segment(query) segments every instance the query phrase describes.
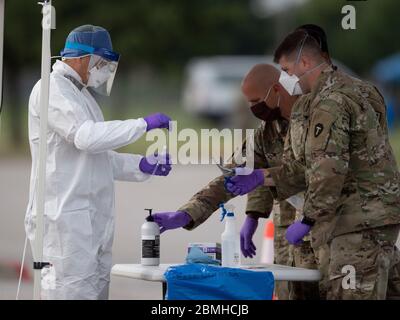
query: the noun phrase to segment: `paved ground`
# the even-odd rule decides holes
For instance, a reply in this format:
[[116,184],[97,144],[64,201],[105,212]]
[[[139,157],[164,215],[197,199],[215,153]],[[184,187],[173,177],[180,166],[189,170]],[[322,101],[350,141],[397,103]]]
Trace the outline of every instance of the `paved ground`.
[[[143,208],[152,208],[156,211],[174,211],[192,196],[196,191],[219,173],[218,169],[213,166],[193,166],[189,167],[177,166],[168,179],[157,177],[143,183],[116,183],[116,227],[114,247],[114,263],[140,263],[140,228],[146,214]],[[30,159],[1,159],[0,166],[0,192],[2,204],[2,216],[0,226],[0,299],[14,299],[17,285],[13,272],[1,270],[6,263],[19,261],[22,253],[25,234],[23,227],[23,223],[28,193],[28,184],[30,172]],[[218,219],[216,214],[196,230],[191,232],[183,230],[167,233],[162,238],[161,261],[165,263],[174,262],[183,262],[186,252],[186,247],[189,242],[200,241],[219,241],[224,226]],[[112,277],[110,299],[161,299],[161,289],[159,284]],[[32,283],[24,283],[21,293],[21,298],[28,299],[32,298]],[[238,213],[243,213],[245,202],[244,197],[232,201]],[[260,228],[257,238],[257,243],[261,242],[262,228]],[[30,252],[26,261],[31,265],[31,257]],[[241,223],[243,215],[238,215]]]
[[[116,227],[114,247],[114,263],[140,263],[140,228],[146,215],[144,208],[152,208],[156,211],[174,211],[209,181],[220,173],[215,166],[177,166],[168,178],[154,178],[143,183],[116,183]],[[28,193],[28,185],[30,170],[30,159],[0,159],[0,191],[1,207],[0,240],[0,299],[14,299],[17,287],[16,273],[6,265],[10,263],[17,263],[21,258],[25,236],[23,223]],[[183,262],[186,254],[186,247],[189,242],[206,241],[219,241],[224,226],[218,221],[219,215],[214,214],[207,222],[192,232],[181,230],[167,233],[162,236],[161,259],[163,263]],[[124,278],[112,277],[110,292],[110,299],[161,299],[161,288],[160,284],[133,280]],[[244,215],[245,198],[240,197],[232,201],[241,225]],[[25,282],[22,287],[21,299],[32,299],[32,282]],[[260,227],[255,238],[257,247],[261,249],[261,244],[263,227]],[[27,265],[31,266],[31,256],[28,249]]]

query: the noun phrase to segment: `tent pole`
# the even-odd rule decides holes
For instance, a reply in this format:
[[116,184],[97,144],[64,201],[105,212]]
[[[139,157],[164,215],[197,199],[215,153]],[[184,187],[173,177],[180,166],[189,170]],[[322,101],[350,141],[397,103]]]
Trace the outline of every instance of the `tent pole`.
[[48,118],[49,96],[50,76],[51,64],[51,37],[52,11],[51,0],[45,0],[41,5],[43,6],[42,11],[43,15],[42,26],[42,50],[41,73],[40,111],[40,127],[39,158],[36,197],[36,227],[34,245],[34,300],[41,300],[41,270],[49,264],[43,262],[43,231],[45,208],[46,174],[47,144],[47,132]]

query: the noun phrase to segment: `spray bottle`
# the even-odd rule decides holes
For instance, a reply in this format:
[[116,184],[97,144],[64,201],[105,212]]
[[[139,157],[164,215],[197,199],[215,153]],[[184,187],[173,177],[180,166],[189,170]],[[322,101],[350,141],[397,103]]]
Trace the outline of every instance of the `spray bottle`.
[[146,222],[142,225],[141,230],[142,249],[142,253],[141,264],[144,266],[158,266],[160,263],[160,229],[158,224],[154,220],[152,213],[152,209],[144,209],[149,212],[149,216],[146,218]]
[[240,239],[239,234],[236,227],[236,220],[233,212],[229,211],[225,208],[224,204],[219,204],[222,211],[222,215],[221,222],[225,219],[225,229],[221,236],[222,258],[222,267],[240,267]]

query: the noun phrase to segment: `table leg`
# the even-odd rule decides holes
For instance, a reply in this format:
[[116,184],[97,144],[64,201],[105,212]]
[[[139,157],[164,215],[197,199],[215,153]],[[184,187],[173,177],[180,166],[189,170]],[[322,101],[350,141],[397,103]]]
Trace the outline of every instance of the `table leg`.
[[167,283],[163,281],[162,284],[162,299],[165,300],[166,300],[167,287]]

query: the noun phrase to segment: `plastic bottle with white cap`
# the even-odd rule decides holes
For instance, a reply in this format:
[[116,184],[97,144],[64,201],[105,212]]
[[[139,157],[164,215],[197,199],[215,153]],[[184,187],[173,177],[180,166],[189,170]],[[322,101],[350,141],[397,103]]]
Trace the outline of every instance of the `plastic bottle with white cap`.
[[220,208],[222,209],[222,216],[221,223],[225,218],[225,229],[221,237],[222,261],[222,267],[240,267],[240,239],[239,234],[236,227],[236,219],[234,214],[232,211],[228,211],[225,207],[224,204],[220,204]]
[[142,225],[141,230],[142,249],[142,253],[141,264],[144,266],[158,266],[160,263],[160,229],[158,224],[154,220],[152,213],[152,209],[144,209],[149,212],[149,216],[146,218],[146,222]]

